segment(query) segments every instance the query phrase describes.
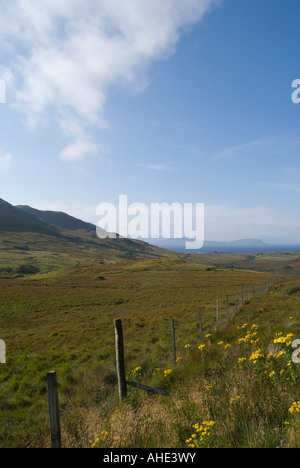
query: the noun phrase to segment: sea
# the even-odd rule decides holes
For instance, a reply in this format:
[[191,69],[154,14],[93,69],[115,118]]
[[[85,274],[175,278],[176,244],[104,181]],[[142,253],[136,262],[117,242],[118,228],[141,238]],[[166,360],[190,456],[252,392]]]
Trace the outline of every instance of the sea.
[[205,245],[202,249],[196,250],[187,250],[183,248],[175,250],[179,252],[192,253],[249,253],[266,253],[271,252],[269,253],[276,252],[300,252],[300,244],[296,245],[292,245],[279,245],[257,246],[258,247],[252,246],[235,246],[209,247],[205,247]]
[[166,240],[162,241],[154,241],[149,242],[149,243],[165,249],[174,251],[182,253],[229,253],[262,253],[275,252],[300,252],[300,244],[269,244],[262,242],[256,245],[251,243],[247,245],[230,243],[206,242],[201,249],[196,250],[186,249],[185,247],[185,243],[181,242],[166,242]]

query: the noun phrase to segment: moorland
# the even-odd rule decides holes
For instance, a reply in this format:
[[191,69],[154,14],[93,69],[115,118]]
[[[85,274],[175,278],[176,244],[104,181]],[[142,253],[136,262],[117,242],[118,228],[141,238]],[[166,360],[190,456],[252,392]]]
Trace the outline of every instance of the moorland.
[[[190,447],[299,447],[300,407],[299,366],[292,361],[291,341],[300,337],[299,317],[300,297],[300,252],[241,254],[182,254],[160,249],[145,243],[121,238],[101,240],[96,237],[94,227],[61,213],[43,212],[26,207],[14,207],[1,200],[0,207],[0,338],[6,342],[6,364],[0,364],[0,447],[50,447],[50,438],[46,378],[47,372],[55,370],[58,378],[60,411],[63,447],[185,448]],[[169,397],[128,387],[128,397],[120,405],[117,390],[113,321],[122,318],[127,378],[168,391]],[[177,360],[173,362],[170,327],[171,318],[175,321]],[[201,307],[203,337],[200,341],[198,313]],[[219,328],[216,323],[216,299],[219,299]],[[228,321],[226,299],[228,294],[230,317]]]

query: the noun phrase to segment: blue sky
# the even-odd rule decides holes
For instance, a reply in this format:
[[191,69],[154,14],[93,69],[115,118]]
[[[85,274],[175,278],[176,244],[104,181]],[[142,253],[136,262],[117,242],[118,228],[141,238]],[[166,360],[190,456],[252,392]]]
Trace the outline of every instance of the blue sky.
[[14,204],[27,204],[37,208],[61,210],[85,220],[97,223],[96,208],[102,202],[117,203],[119,194],[127,194],[129,202],[205,203],[205,239],[233,241],[244,237],[299,242],[300,214],[300,106],[292,102],[292,82],[300,77],[300,64],[298,59],[300,0],[129,0],[67,0],[62,4],[57,0],[12,0],[8,2],[0,0],[2,15],[0,22],[0,77],[7,83],[6,104],[0,104],[0,197]]

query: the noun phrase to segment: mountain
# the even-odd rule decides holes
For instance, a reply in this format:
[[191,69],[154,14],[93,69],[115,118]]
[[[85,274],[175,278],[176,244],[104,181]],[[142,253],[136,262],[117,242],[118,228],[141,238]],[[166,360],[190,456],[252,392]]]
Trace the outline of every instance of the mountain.
[[262,240],[258,239],[240,239],[238,240],[226,242],[208,241],[204,242],[203,250],[205,250],[205,251],[214,249],[216,250],[225,249],[225,251],[229,249],[229,250],[242,248],[243,249],[252,249],[267,248],[268,246],[269,245]]
[[13,206],[4,200],[0,199],[0,232],[38,232],[42,234],[56,235],[60,234],[58,228],[43,221],[41,221],[22,210],[17,207]]
[[239,240],[228,242],[229,245],[236,246],[258,246],[264,246],[268,245],[262,240],[258,239],[243,239]]
[[24,206],[20,205],[17,208],[32,218],[41,222],[56,226],[62,229],[65,229],[73,231],[79,230],[83,230],[87,232],[95,232],[96,227],[93,224],[82,221],[63,212],[43,211],[32,208],[28,206]]
[[62,212],[46,211],[38,210],[29,206],[14,206],[4,200],[0,199],[0,276],[9,271],[46,271],[64,266],[88,264],[95,264],[125,260],[165,257],[177,257],[176,253],[156,247],[145,242],[117,237],[113,238],[99,239],[96,233],[96,226],[78,219]]

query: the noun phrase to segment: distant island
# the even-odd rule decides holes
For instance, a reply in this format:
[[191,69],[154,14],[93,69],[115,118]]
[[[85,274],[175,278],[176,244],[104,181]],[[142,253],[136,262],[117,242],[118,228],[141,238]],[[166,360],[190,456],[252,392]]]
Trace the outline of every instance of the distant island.
[[205,241],[203,247],[198,250],[185,250],[185,242],[190,239],[183,238],[181,239],[152,239],[147,241],[155,246],[179,252],[194,253],[207,253],[216,252],[220,253],[224,252],[239,253],[245,253],[280,251],[296,251],[300,250],[300,242],[297,244],[271,244],[259,239],[241,239],[227,242],[213,241]]

